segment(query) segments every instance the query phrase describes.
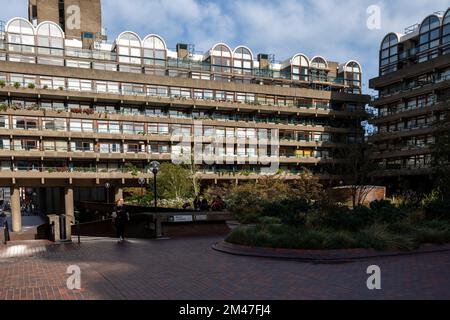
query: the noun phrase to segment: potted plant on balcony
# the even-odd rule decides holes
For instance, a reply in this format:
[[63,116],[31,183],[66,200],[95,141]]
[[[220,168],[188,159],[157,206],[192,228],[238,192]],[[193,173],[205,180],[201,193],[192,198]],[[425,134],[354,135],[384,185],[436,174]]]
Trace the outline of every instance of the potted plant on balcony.
[[49,89],[48,85],[44,85],[43,88],[44,90],[48,90]]
[[35,89],[36,87],[34,83],[30,83],[27,85],[28,89]]
[[18,82],[16,82],[13,84],[14,88],[19,89],[21,86],[22,85]]
[[0,80],[0,88],[4,88],[6,86],[6,82],[4,80]]

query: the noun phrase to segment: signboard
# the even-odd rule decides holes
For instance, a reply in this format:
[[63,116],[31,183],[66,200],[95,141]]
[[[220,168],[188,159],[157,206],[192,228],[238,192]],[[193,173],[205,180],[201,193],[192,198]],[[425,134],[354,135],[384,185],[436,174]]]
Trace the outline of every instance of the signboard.
[[171,219],[174,222],[193,222],[193,218],[192,215],[178,215],[176,216],[172,216]]

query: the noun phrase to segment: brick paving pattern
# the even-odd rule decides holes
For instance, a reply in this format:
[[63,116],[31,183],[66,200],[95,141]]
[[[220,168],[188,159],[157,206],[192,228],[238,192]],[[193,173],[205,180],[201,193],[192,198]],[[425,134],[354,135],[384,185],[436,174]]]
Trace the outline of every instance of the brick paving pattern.
[[[229,255],[211,250],[211,246],[221,238],[193,238],[173,240],[131,240],[121,246],[112,239],[84,239],[82,244],[51,245],[47,243],[33,242],[14,243],[7,247],[0,245],[0,299],[35,299],[40,300],[57,299],[149,299],[153,300],[168,299],[200,300],[233,299],[276,299],[296,300],[307,299],[450,299],[450,252],[444,252],[411,256],[380,258],[341,264],[317,264]],[[379,265],[382,272],[382,291],[369,291],[366,286],[367,275],[366,270],[369,265]],[[81,290],[68,290],[66,286],[68,275],[65,270],[71,265],[78,265],[81,269]]]

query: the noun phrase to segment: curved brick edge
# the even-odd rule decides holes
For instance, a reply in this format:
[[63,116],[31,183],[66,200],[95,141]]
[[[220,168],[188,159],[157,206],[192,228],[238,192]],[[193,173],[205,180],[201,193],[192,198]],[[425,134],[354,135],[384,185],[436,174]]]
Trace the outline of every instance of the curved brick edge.
[[290,249],[281,249],[236,245],[223,241],[213,245],[212,248],[217,251],[229,254],[235,255],[267,258],[295,260],[309,262],[348,262],[373,258],[404,256],[422,254],[444,252],[450,251],[450,244],[440,245],[432,245],[430,244],[424,245],[417,250],[411,251],[392,250],[390,251],[380,251],[368,249],[352,249],[330,250],[312,250]]

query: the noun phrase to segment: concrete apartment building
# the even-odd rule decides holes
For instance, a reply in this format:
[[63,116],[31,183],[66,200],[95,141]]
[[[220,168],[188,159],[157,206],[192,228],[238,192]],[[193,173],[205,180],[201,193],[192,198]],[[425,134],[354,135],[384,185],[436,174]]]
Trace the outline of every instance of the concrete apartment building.
[[[227,162],[203,162],[196,167],[202,180],[212,182],[257,179],[267,165],[262,160],[260,144],[264,141],[276,140],[276,146],[268,146],[267,159],[275,159],[288,180],[307,170],[328,181],[336,176],[333,167],[346,161],[342,157],[349,145],[362,139],[364,132],[360,122],[366,118],[365,106],[371,98],[361,92],[362,67],[357,61],[351,60],[340,64],[318,56],[310,58],[300,53],[282,62],[277,62],[268,54],[255,54],[243,45],[234,49],[220,42],[203,54],[195,53],[191,45],[179,44],[171,51],[162,37],[152,34],[143,37],[128,31],[121,33],[112,43],[108,43],[102,30],[100,1],[81,0],[73,1],[30,0],[29,19],[14,18],[5,23],[0,38],[0,187],[10,188],[14,230],[20,230],[20,201],[31,191],[45,213],[58,210],[72,216],[74,202],[97,191],[107,193],[110,200],[121,197],[123,187],[138,186],[138,178],[153,179],[148,167],[151,160],[170,161],[176,156],[191,154],[197,146],[191,143],[180,145],[176,143],[180,138],[198,137],[205,146],[203,153],[215,159],[222,156]],[[234,139],[232,144],[210,144],[216,139]],[[77,11],[82,15],[77,22]]]
[[407,28],[403,34],[395,33],[387,33],[380,46],[380,70],[379,77],[372,79],[369,84],[370,88],[378,90],[379,94],[373,104],[379,111],[378,117],[372,121],[378,128],[377,133],[369,139],[376,147],[373,157],[378,164],[377,176],[384,178],[384,182],[396,184],[401,179],[422,185],[427,185],[430,180],[432,153],[430,146],[434,143],[434,135],[438,122],[443,119],[444,112],[449,110],[450,82],[450,10],[444,12],[438,12],[425,17],[422,23]]

